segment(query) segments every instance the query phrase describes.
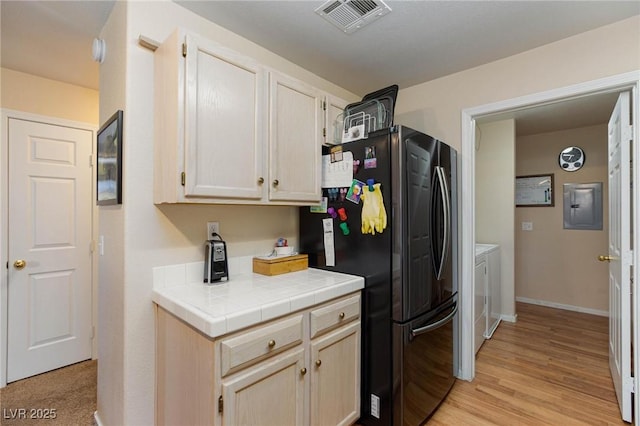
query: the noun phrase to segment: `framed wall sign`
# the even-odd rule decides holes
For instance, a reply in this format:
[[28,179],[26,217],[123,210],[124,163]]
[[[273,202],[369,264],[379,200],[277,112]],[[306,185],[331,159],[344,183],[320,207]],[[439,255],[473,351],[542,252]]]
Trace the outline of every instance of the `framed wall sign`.
[[553,190],[554,174],[543,174],[539,175],[516,176],[516,207],[541,207],[554,206],[554,197]]
[[102,125],[97,134],[97,205],[110,205],[122,203],[122,147],[123,111],[119,110]]

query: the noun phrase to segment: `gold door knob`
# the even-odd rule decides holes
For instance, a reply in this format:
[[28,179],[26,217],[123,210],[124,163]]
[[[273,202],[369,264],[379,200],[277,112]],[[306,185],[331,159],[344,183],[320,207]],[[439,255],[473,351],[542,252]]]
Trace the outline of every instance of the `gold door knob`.
[[271,348],[275,347],[276,343],[275,340],[271,340],[268,342],[268,346]]
[[273,186],[276,187],[279,185],[279,180],[277,179],[276,178],[273,182]]
[[608,262],[612,260],[612,257],[607,255],[600,255],[599,257],[598,255],[598,260],[602,262],[606,261]]
[[342,312],[339,314],[339,318],[342,319],[346,318],[345,317],[345,313],[343,312]]
[[304,375],[302,376],[306,375],[307,371],[307,369],[306,368],[302,368],[300,371],[301,375]]
[[319,367],[321,366],[322,362],[321,360],[317,360],[315,363],[316,366]]
[[262,177],[261,176],[258,180],[258,184],[260,184],[260,185],[264,183],[264,178]]
[[24,260],[16,260],[13,265],[14,265],[15,268],[19,270],[24,268],[26,265],[26,261]]

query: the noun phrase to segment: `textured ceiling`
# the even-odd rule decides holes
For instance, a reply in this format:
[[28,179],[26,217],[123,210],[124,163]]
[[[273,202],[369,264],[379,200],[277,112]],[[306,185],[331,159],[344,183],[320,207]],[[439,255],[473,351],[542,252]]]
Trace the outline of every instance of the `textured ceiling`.
[[[387,1],[393,12],[352,34],[345,34],[313,12],[324,1],[175,1],[202,16],[274,52],[336,84],[360,95],[394,84],[403,88],[493,61],[601,26],[640,14],[640,1]],[[0,60],[3,67],[94,89],[98,88],[99,65],[91,59],[91,42],[100,32],[115,1],[15,1],[1,0],[0,5]],[[600,97],[592,97],[588,99],[590,105],[578,118],[584,121]],[[526,111],[518,116],[518,127],[522,128],[528,115]],[[561,117],[561,111],[555,111],[554,118]],[[609,102],[600,108],[606,110]]]

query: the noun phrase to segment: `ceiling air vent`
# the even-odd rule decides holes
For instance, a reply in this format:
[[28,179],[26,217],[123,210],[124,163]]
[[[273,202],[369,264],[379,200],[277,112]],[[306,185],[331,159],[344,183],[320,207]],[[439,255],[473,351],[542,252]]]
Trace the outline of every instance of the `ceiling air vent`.
[[316,13],[339,28],[346,33],[352,33],[379,18],[390,12],[392,9],[381,0],[330,0],[315,10]]

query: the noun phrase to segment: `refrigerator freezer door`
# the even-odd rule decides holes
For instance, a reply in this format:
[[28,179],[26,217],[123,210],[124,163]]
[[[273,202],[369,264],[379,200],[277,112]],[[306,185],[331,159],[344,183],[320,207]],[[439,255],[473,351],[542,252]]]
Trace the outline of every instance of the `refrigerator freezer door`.
[[435,313],[429,313],[418,319],[403,325],[395,323],[393,327],[394,356],[394,374],[393,383],[398,385],[393,389],[394,425],[413,426],[424,424],[435,411],[446,396],[455,382],[453,358],[454,350],[454,320],[457,310],[457,303],[455,299]]

